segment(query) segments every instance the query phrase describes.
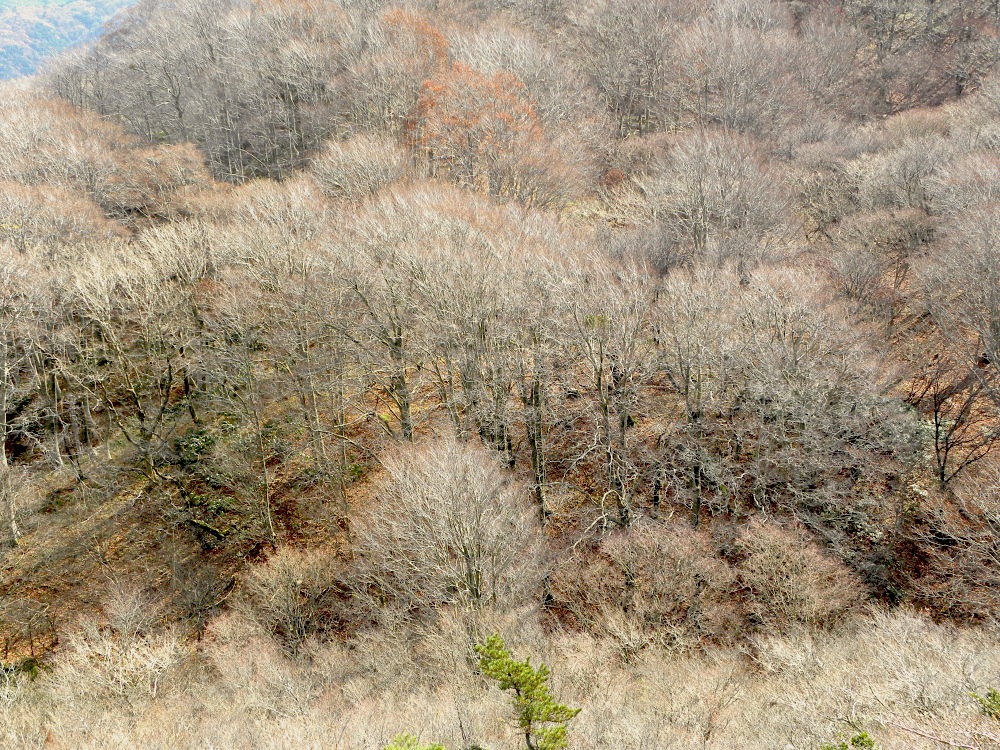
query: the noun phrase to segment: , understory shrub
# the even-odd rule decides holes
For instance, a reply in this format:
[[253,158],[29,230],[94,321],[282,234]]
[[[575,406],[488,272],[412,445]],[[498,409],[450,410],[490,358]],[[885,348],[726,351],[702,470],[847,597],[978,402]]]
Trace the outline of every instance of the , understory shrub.
[[305,640],[342,620],[342,598],[343,585],[339,563],[327,551],[317,550],[306,551],[283,549],[276,553],[265,564],[251,568],[244,584],[243,608],[252,620],[259,624],[265,632],[276,638],[289,653],[296,654]]
[[735,573],[731,566],[717,556],[709,533],[684,524],[673,526],[649,521],[609,535],[590,554],[564,560],[557,564],[550,580],[555,603],[571,622],[593,633],[610,635],[619,644],[623,656],[629,658],[645,647],[655,645],[681,649],[702,639],[724,643],[742,630],[734,594],[737,584]]
[[828,627],[840,620],[865,597],[863,586],[842,563],[824,554],[800,533],[755,521],[745,529],[737,544],[743,558],[737,565],[739,580],[745,590],[749,615],[761,628],[770,631],[780,631],[794,625]]

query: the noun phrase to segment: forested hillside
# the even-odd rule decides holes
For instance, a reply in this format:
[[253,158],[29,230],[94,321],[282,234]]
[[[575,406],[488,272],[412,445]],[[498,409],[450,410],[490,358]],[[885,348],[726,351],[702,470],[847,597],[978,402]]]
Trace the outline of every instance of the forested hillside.
[[102,27],[115,13],[131,4],[131,0],[1,0],[0,5],[0,80],[32,74],[44,60],[73,46],[92,39],[100,33]]
[[13,748],[494,748],[794,748],[1000,748],[1000,153],[1000,4],[991,0],[435,0],[139,0],[96,43],[55,60],[35,79],[0,91],[0,745]]

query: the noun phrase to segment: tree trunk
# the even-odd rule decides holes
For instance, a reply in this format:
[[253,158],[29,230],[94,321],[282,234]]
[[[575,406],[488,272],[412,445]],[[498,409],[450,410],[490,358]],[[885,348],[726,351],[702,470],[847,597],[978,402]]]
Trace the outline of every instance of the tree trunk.
[[522,399],[525,410],[526,433],[530,449],[532,471],[534,482],[534,493],[540,519],[543,525],[550,515],[546,505],[546,453],[543,424],[543,397],[541,384],[538,378],[532,378],[530,385]]
[[401,431],[404,440],[412,442],[413,438],[413,426],[411,414],[411,398],[406,376],[404,351],[402,333],[398,325],[394,330],[394,334],[389,343],[389,349],[393,367],[393,372],[390,379],[390,390],[399,410]]

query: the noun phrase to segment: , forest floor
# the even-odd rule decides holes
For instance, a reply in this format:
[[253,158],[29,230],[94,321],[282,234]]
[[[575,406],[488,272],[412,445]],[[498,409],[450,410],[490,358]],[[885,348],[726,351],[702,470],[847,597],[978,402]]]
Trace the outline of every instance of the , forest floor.
[[[308,748],[450,750],[1000,748],[1000,62],[1000,7],[992,0],[664,0],[508,1],[140,0],[99,37],[0,91],[0,748]],[[119,4],[0,4],[0,76],[35,64],[29,20],[56,47],[65,11],[84,29]]]

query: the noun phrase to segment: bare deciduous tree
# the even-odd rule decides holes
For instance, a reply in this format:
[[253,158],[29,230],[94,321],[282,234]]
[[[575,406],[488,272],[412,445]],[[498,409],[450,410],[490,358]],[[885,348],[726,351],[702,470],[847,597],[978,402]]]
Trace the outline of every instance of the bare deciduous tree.
[[342,197],[352,201],[360,201],[378,192],[381,188],[402,178],[406,170],[406,152],[389,138],[365,134],[360,134],[346,141],[332,141],[311,161],[310,170],[324,194],[335,198]]
[[784,189],[766,158],[752,141],[726,131],[714,131],[683,136],[671,145],[665,158],[649,176],[637,180],[648,206],[649,218],[673,230],[672,240],[692,262],[705,259],[717,261],[735,260],[744,274],[768,254],[773,246],[780,244],[786,208]]
[[582,258],[567,302],[573,322],[574,339],[596,406],[595,445],[587,447],[587,451],[600,451],[606,479],[607,494],[600,501],[602,510],[608,498],[614,503],[617,524],[624,526],[630,525],[635,513],[632,487],[637,477],[637,470],[630,454],[629,431],[637,414],[640,392],[650,374],[650,364],[653,352],[650,334],[649,312],[656,294],[648,270],[641,262],[632,261],[620,264],[608,258],[595,255]]

